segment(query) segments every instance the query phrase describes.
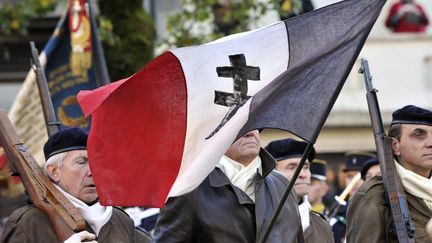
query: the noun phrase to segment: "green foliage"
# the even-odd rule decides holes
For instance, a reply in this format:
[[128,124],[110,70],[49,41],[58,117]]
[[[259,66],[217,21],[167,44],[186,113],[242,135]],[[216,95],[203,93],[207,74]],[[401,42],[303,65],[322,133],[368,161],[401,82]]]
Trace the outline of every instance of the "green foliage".
[[153,54],[155,34],[153,22],[150,16],[144,9],[142,0],[125,0],[121,1],[111,0],[104,0],[99,2],[102,17],[99,22],[99,32],[104,45],[104,50],[107,61],[110,78],[114,81],[124,78],[138,71],[149,61],[153,58]]
[[[272,10],[279,11],[279,0],[269,0],[265,1],[255,0],[183,0],[183,10],[168,17],[167,26],[167,30],[168,34],[166,39],[162,41],[162,45],[166,48],[170,48],[194,45],[205,43],[216,39],[226,35],[245,31],[249,30],[250,24],[255,22],[263,15]],[[210,25],[210,33],[208,30]]]
[[28,27],[30,23],[31,19],[36,17],[41,16],[49,12],[53,11],[57,3],[57,0],[23,0],[19,1],[16,1],[12,3],[6,3],[0,4],[0,35],[10,35],[14,34],[23,35],[27,35],[28,31]]

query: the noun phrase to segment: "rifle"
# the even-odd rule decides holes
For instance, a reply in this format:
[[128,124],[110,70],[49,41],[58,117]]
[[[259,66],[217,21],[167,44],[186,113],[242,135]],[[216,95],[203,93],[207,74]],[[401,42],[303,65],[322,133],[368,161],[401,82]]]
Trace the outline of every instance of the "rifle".
[[58,239],[62,241],[68,238],[77,231],[81,231],[85,229],[86,223],[78,210],[54,185],[44,173],[30,153],[20,140],[14,128],[5,111],[0,109],[0,141],[8,157],[9,164],[13,174],[19,176],[27,192],[35,206],[47,214],[50,220]]
[[400,242],[414,242],[413,238],[415,229],[414,225],[410,219],[408,205],[405,193],[401,185],[401,181],[396,169],[391,146],[392,138],[388,136],[384,133],[383,125],[376,93],[378,91],[372,87],[372,81],[367,60],[363,59],[362,58],[359,73],[363,73],[367,91],[367,102],[373,130],[379,163],[385,190],[390,203],[390,209],[394,223],[398,240]]
[[31,41],[30,44],[32,55],[32,60],[33,64],[32,67],[36,74],[37,79],[36,77],[40,97],[45,120],[46,121],[46,125],[48,136],[50,136],[60,131],[60,122],[58,122],[55,115],[51,98],[44,71],[39,61],[39,56],[38,51],[35,47],[34,41]]

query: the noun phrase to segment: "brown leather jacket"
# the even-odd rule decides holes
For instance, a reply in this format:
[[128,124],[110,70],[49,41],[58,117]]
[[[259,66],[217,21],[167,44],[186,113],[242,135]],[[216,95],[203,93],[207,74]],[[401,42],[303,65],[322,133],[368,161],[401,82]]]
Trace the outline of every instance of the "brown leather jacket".
[[[255,203],[240,189],[232,185],[228,178],[218,167],[193,191],[184,195],[169,199],[161,211],[154,233],[153,241],[162,243],[177,242],[202,242],[211,243],[215,242],[228,243],[246,243],[257,242],[263,237],[264,231],[277,206],[282,195],[289,182],[285,177],[271,170],[275,167],[275,161],[265,150],[261,149],[260,156],[262,160],[263,176],[255,176]],[[276,243],[281,242],[285,243],[302,241],[301,224],[297,206],[298,202],[295,195],[291,192],[266,242]]]
[[[395,232],[388,201],[385,196],[385,193],[381,177],[375,177],[365,182],[351,200],[348,211],[347,220],[347,242],[352,243],[361,243],[365,242],[369,243],[398,242]],[[432,241],[428,240],[425,229],[427,223],[432,216],[432,212],[425,204],[422,200],[412,195],[405,191],[407,198],[410,216],[415,226],[414,238],[416,243],[420,243],[424,242],[431,243]]]
[[[31,205],[20,208],[9,217],[4,230],[1,236],[0,242],[17,243],[36,243],[59,242],[57,239],[48,217],[45,213]],[[133,220],[123,211],[118,208],[113,208],[113,212],[109,221],[102,227],[96,240],[103,243],[118,243],[147,242],[151,242],[151,238],[142,231],[135,229]],[[89,232],[94,233],[91,227],[87,224],[86,230]]]
[[304,232],[304,239],[306,243],[318,243],[316,242],[325,243],[333,243],[334,241],[332,229],[323,216],[318,213],[312,211],[309,213],[310,221],[310,225]]

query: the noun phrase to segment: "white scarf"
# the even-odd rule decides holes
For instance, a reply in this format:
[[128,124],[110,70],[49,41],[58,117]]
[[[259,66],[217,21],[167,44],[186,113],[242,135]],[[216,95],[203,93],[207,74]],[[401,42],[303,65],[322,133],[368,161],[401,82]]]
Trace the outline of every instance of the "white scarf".
[[90,206],[70,194],[66,192],[56,185],[55,185],[65,196],[81,213],[85,220],[91,227],[98,236],[100,230],[108,221],[111,218],[113,209],[112,206],[102,206],[97,202]]
[[220,160],[218,165],[216,167],[220,168],[225,174],[231,182],[234,185],[242,190],[250,197],[253,202],[255,202],[255,194],[254,185],[255,187],[254,178],[258,171],[258,173],[262,174],[262,168],[261,159],[258,155],[247,167],[235,161],[224,155]]
[[432,209],[432,178],[427,178],[417,174],[411,171],[406,169],[397,162],[395,160],[397,171],[400,176],[404,189],[411,194],[422,199],[431,211]]
[[301,220],[303,232],[310,226],[310,216],[311,204],[309,203],[307,195],[306,194],[303,198],[302,203],[298,205]]

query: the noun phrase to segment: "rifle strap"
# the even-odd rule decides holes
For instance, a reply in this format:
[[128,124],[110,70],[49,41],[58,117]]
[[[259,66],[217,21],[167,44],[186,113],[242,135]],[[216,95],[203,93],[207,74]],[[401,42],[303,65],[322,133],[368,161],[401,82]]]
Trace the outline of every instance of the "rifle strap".
[[[408,205],[407,200],[405,195],[398,193],[404,191],[401,181],[394,163],[394,161],[383,163],[382,164],[380,160],[380,167],[383,175],[383,179],[388,178],[384,182],[384,186],[387,193],[394,224],[398,238],[400,242],[413,242],[414,229],[414,225],[410,219]],[[391,145],[391,138],[385,135],[384,140],[384,158],[392,158],[393,156]],[[409,238],[404,238],[407,236]]]

